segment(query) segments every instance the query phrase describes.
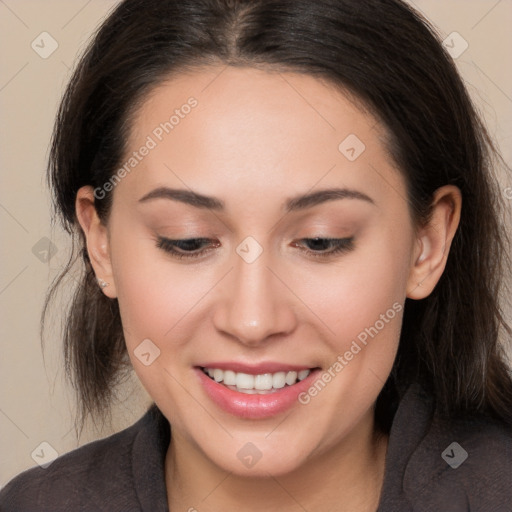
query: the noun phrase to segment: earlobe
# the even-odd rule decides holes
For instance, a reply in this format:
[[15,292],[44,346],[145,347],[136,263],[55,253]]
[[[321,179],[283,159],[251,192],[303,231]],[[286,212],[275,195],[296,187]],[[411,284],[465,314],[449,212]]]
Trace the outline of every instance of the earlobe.
[[116,294],[115,285],[113,277],[109,248],[108,230],[98,217],[94,202],[93,188],[89,186],[84,186],[78,190],[75,204],[77,217],[85,237],[86,241],[86,245],[90,261],[98,281],[98,286],[102,289],[104,294],[111,298],[115,298]]
[[430,219],[419,231],[417,240],[418,246],[415,259],[410,270],[407,285],[407,297],[418,300],[427,297],[432,292],[439,280],[445,268],[451,244],[459,224],[462,201],[460,190],[456,186],[448,185],[438,189],[434,194]]

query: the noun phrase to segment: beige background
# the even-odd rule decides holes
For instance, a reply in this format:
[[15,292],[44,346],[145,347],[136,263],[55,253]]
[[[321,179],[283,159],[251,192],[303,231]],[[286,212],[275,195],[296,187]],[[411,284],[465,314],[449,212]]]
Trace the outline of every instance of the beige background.
[[[114,408],[114,424],[97,431],[89,425],[78,444],[73,431],[73,397],[63,378],[59,325],[61,321],[57,313],[52,318],[53,334],[49,329],[44,363],[38,333],[40,314],[45,293],[50,282],[67,259],[68,242],[59,229],[51,231],[49,222],[50,202],[44,179],[44,171],[52,126],[59,99],[78,54],[94,29],[117,2],[113,0],[0,0],[0,35],[2,46],[0,66],[0,178],[0,228],[2,239],[0,251],[0,302],[2,351],[0,367],[1,384],[0,399],[0,486],[4,484],[17,473],[35,465],[31,455],[42,442],[48,442],[59,454],[128,426],[143,413],[148,397],[134,378],[124,395],[134,395]],[[414,0],[414,4],[437,26],[443,38],[455,30],[470,44],[468,48],[456,61],[473,96],[486,119],[491,133],[498,143],[507,162],[512,164],[512,72],[510,64],[510,49],[512,45],[512,0]],[[44,30],[58,42],[58,49],[46,59],[41,58],[30,45]],[[40,261],[31,250],[44,237],[51,239],[58,251],[48,262]],[[502,192],[512,185],[512,177],[502,175]]]

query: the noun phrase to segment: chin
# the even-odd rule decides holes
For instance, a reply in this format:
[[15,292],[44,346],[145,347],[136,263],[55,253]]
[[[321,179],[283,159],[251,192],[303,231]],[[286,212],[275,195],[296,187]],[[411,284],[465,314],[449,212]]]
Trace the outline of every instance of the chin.
[[[274,443],[245,441],[235,443],[237,448],[221,449],[217,448],[213,454],[206,452],[206,456],[216,465],[225,471],[244,478],[267,478],[271,476],[280,476],[292,473],[302,467],[308,458],[301,443],[287,435],[287,443],[283,447],[283,441]],[[301,445],[303,449],[298,449]]]

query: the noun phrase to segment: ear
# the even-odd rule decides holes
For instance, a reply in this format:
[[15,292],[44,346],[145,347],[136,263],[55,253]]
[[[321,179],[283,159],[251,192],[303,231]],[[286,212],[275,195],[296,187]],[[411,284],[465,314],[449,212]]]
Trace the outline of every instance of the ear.
[[453,238],[459,225],[462,201],[462,196],[458,187],[451,185],[446,185],[436,190],[432,203],[432,214],[429,222],[418,230],[415,250],[413,252],[412,264],[407,283],[407,297],[413,299],[423,299],[430,294],[438,282],[444,270]]
[[103,293],[111,298],[116,298],[117,294],[113,277],[112,268],[110,257],[110,247],[107,227],[99,219],[94,203],[94,194],[92,186],[84,186],[79,189],[77,193],[75,205],[77,217],[85,236],[87,249],[90,260],[97,278],[102,279],[108,283],[108,286],[102,288]]

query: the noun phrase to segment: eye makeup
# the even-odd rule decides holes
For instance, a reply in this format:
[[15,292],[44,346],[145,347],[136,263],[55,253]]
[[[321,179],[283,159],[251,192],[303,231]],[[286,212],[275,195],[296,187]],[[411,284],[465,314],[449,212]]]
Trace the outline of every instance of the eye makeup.
[[[178,260],[185,259],[195,259],[204,257],[213,250],[221,245],[219,241],[203,237],[182,239],[174,239],[158,236],[156,242],[156,246]],[[309,257],[327,259],[350,251],[354,249],[354,237],[338,238],[315,237],[313,238],[303,238],[293,242],[292,245],[305,253]],[[305,248],[304,245],[309,245],[310,248]]]

